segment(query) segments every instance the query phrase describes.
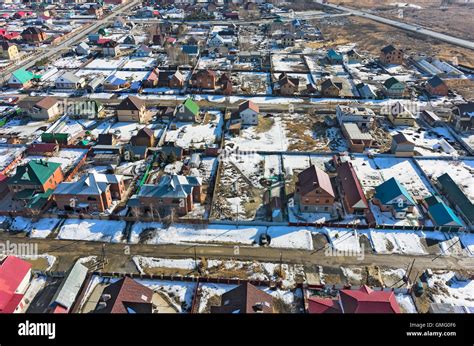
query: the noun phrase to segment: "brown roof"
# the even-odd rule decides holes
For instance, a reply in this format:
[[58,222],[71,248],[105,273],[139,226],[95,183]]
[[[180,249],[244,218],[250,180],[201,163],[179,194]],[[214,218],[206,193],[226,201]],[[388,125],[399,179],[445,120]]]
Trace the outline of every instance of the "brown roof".
[[249,100],[244,102],[239,105],[239,113],[247,109],[250,109],[258,113],[259,113],[259,109],[258,105]]
[[36,103],[35,106],[44,109],[49,109],[53,107],[58,101],[56,98],[47,96],[49,97],[45,97]]
[[395,142],[399,144],[403,143],[407,143],[414,144],[413,141],[409,140],[406,136],[405,134],[401,133],[397,133],[396,135],[392,137]]
[[[103,308],[98,309],[99,305],[97,306],[95,311],[98,313],[128,313],[132,312],[139,313],[152,313],[152,301],[153,291],[149,288],[128,277],[126,277],[108,286],[103,290],[101,301],[107,305]],[[110,299],[104,299],[106,295],[110,295]]]
[[223,294],[221,298],[222,306],[211,306],[211,313],[255,313],[259,312],[268,313],[273,313],[273,297],[269,294],[259,289],[253,285],[247,282]]
[[139,110],[145,105],[145,101],[135,96],[129,96],[121,102],[118,107],[119,110]]
[[154,137],[154,131],[146,126],[138,131],[136,136],[142,137],[143,136],[151,138]]
[[340,180],[345,197],[349,205],[352,207],[361,201],[364,203],[364,208],[368,208],[368,203],[366,198],[363,192],[362,187],[350,162],[344,162],[337,166],[337,172],[339,180]]
[[305,195],[310,192],[319,187],[321,189],[331,196],[336,197],[328,174],[317,167],[313,165],[298,174],[298,186],[300,187],[300,191],[301,195]]

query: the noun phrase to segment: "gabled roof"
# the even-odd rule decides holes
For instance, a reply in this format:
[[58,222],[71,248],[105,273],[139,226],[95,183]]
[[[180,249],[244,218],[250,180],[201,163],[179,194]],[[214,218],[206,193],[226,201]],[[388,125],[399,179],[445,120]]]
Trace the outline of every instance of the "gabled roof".
[[430,79],[429,79],[427,83],[432,87],[434,88],[439,86],[445,84],[442,79],[437,76],[435,76]]
[[78,261],[77,261],[68,273],[66,278],[61,282],[61,284],[51,300],[51,306],[59,305],[68,310],[72,307],[79,292],[87,276],[88,268],[83,265]]
[[386,88],[389,89],[393,87],[394,85],[399,84],[403,84],[394,77],[391,77],[388,79],[383,83]]
[[117,109],[122,110],[141,110],[141,108],[145,105],[145,101],[135,96],[128,96],[127,98],[122,101],[119,105]]
[[469,198],[463,191],[459,186],[451,177],[448,173],[445,173],[437,178],[438,182],[441,186],[444,193],[451,203],[459,208],[467,219],[472,223],[474,222],[474,205]]
[[35,75],[31,72],[24,69],[19,69],[15,71],[11,74],[21,83],[25,83],[35,78]]
[[202,185],[201,179],[196,177],[191,176],[173,175],[166,175],[161,177],[157,185],[147,184],[143,185],[138,195],[139,197],[143,196],[159,198],[185,198],[192,193],[194,187]]
[[377,198],[382,204],[386,204],[396,198],[402,195],[413,205],[415,205],[415,202],[409,193],[405,188],[398,180],[394,178],[390,178],[390,179],[384,182],[375,188],[376,192],[374,198]]
[[311,313],[340,313],[342,312],[338,300],[326,298],[319,298],[311,297],[309,298],[308,299],[308,312]]
[[104,289],[102,293],[102,301],[106,304],[104,308],[100,308],[100,302],[97,306],[95,312],[100,313],[152,313],[152,304],[153,290],[143,285],[128,277],[126,277],[111,284]]
[[474,102],[467,102],[469,103],[465,103],[457,105],[454,112],[463,117],[470,117],[470,118],[474,117]]
[[78,181],[74,182],[63,182],[58,185],[53,194],[56,195],[91,195],[96,196],[101,194],[106,191],[108,186],[111,184],[116,184],[124,178],[120,175],[89,173],[89,174],[82,176]]
[[329,87],[334,87],[340,90],[341,88],[336,85],[331,79],[326,79],[321,85],[321,89],[324,90],[331,88]]
[[328,174],[319,168],[313,165],[298,174],[298,183],[300,190],[301,195],[303,196],[317,188],[319,188],[331,196],[336,197]]
[[35,106],[41,108],[41,109],[45,109],[47,110],[51,108],[55,105],[56,105],[58,101],[56,98],[47,96],[47,97],[42,98],[40,101],[35,104]]
[[414,145],[415,143],[409,139],[407,137],[404,133],[398,132],[400,133],[398,133],[392,137],[393,141],[394,141],[398,144],[412,144]]
[[54,173],[61,165],[60,163],[56,163],[48,161],[40,160],[30,160],[26,165],[17,167],[16,174],[9,179],[8,182],[9,185],[43,185]]
[[239,106],[239,113],[249,109],[257,113],[259,113],[259,106],[253,102],[249,100],[242,102]]
[[435,223],[436,226],[441,226],[446,225],[453,222],[459,226],[463,226],[461,221],[451,208],[450,208],[443,202],[439,202],[429,207],[428,210],[429,213]]
[[333,49],[329,49],[327,53],[327,56],[331,59],[343,59],[342,54],[341,54],[337,52]]
[[197,55],[199,51],[199,47],[196,45],[184,45],[182,46],[182,50],[185,54],[192,55]]
[[196,116],[199,112],[199,107],[192,99],[188,98],[183,104],[183,106],[193,114]]
[[22,32],[21,35],[30,34],[40,34],[44,32],[41,28],[33,27],[29,27]]
[[16,296],[15,292],[31,268],[31,264],[14,256],[7,256],[0,264],[0,312],[9,313],[13,312],[21,299],[23,295]]
[[211,306],[211,313],[255,313],[259,312],[268,313],[273,313],[273,297],[269,294],[259,289],[253,285],[247,282],[223,294],[221,300],[223,305],[219,306]]
[[393,45],[389,45],[381,49],[381,53],[382,51],[384,54],[388,54],[392,52],[397,50]]
[[397,302],[393,291],[375,291],[365,285],[358,290],[340,290],[340,298],[344,313],[401,313],[400,308]]
[[364,193],[363,192],[362,187],[352,166],[351,162],[344,162],[337,166],[337,171],[338,177],[341,182],[342,188],[349,205],[353,207],[358,203],[362,202],[364,208],[368,208],[368,203]]
[[140,137],[144,136],[149,138],[153,138],[154,136],[154,131],[148,127],[144,127],[140,129],[135,136]]

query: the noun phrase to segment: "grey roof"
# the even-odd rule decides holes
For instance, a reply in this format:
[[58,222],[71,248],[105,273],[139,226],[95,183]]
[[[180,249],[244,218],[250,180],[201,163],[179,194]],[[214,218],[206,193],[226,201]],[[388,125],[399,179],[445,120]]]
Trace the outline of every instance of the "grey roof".
[[52,299],[51,305],[57,304],[69,309],[71,308],[86,278],[88,270],[86,267],[79,262],[76,262],[69,272],[66,278],[62,282]]
[[75,195],[98,195],[104,192],[109,184],[117,183],[122,180],[122,176],[118,176],[113,174],[98,174],[90,173],[82,177],[76,182],[63,182],[59,184],[53,194],[55,195],[59,195],[63,194],[68,195],[70,194]]
[[203,183],[200,178],[192,176],[172,175],[166,175],[161,178],[157,185],[150,184],[146,184],[142,186],[138,195],[140,198],[145,196],[150,197],[173,198],[184,198],[192,193],[193,187],[199,186]]

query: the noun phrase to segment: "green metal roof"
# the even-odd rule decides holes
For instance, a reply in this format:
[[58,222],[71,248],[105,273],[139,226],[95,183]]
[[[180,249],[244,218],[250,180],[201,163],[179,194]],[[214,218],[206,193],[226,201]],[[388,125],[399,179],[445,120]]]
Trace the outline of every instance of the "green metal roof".
[[391,178],[375,188],[376,193],[374,197],[381,201],[382,204],[386,204],[396,198],[402,195],[411,203],[414,205],[416,204],[412,197],[401,183],[395,178]]
[[24,69],[18,69],[12,73],[15,78],[22,83],[26,83],[36,77],[35,76],[32,72],[31,72]]
[[184,103],[184,107],[186,108],[195,115],[198,115],[199,109],[199,107],[192,99],[188,98]]
[[42,160],[33,160],[28,162],[26,165],[17,167],[16,174],[9,179],[8,184],[11,185],[42,185],[53,175],[57,168],[61,166],[59,163],[49,162]]

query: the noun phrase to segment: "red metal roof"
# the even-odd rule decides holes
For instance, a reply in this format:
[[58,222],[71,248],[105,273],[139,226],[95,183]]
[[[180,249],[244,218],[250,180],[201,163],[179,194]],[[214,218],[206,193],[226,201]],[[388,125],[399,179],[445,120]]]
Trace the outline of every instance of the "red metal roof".
[[[0,312],[6,311],[7,308],[11,309],[12,300],[18,300],[18,297],[15,296],[15,292],[30,270],[31,268],[31,264],[25,261],[13,256],[9,256],[0,264]],[[20,299],[18,302],[22,300]]]
[[308,312],[311,313],[340,313],[342,312],[339,305],[339,301],[337,300],[332,299],[328,298],[314,298],[312,297],[308,299]]
[[401,312],[393,291],[375,291],[365,285],[358,290],[340,290],[340,296],[341,302],[345,313],[399,313]]
[[344,162],[337,166],[337,171],[339,179],[341,182],[342,188],[344,192],[345,197],[349,205],[353,207],[362,200],[364,208],[368,208],[368,203],[364,193],[362,187],[352,166],[351,162]]

